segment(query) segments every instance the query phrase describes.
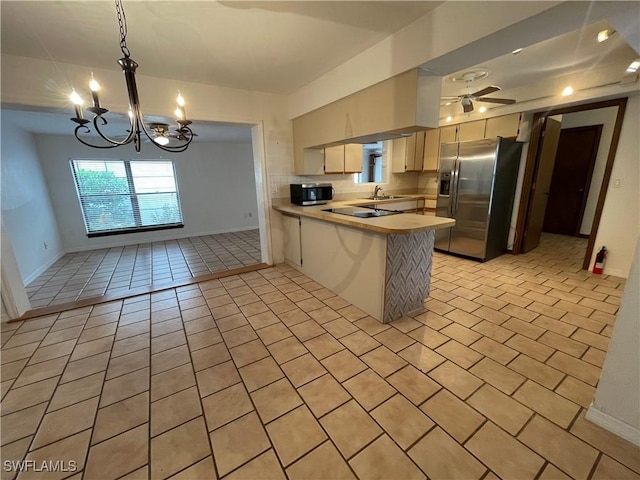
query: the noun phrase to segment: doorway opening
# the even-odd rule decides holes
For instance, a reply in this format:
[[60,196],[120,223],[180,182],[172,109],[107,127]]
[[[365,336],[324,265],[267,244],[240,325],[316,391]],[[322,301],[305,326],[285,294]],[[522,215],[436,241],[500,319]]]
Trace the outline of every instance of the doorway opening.
[[543,232],[555,234],[588,238],[588,233],[582,233],[582,228],[584,216],[603,126],[602,124],[561,129],[548,194],[547,204],[542,227]]
[[[537,247],[543,232],[558,233],[575,237],[588,237],[581,269],[588,269],[602,213],[616,153],[627,102],[626,98],[617,99],[535,113],[533,117],[531,138],[526,161],[513,250],[515,254],[524,253]],[[596,120],[582,124],[583,129],[571,124],[572,114],[594,115],[595,111],[611,113],[611,121],[607,122],[609,131],[605,133],[602,123]],[[578,155],[576,149],[580,149],[580,161],[575,160]]]

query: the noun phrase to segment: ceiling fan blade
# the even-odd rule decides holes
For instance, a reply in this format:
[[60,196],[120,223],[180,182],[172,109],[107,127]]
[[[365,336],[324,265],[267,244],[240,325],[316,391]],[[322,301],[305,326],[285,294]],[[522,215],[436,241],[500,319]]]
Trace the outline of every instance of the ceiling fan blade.
[[481,98],[477,98],[476,101],[492,103],[496,103],[508,105],[515,103],[516,103],[516,100],[514,99],[494,98],[490,98],[485,97]]
[[501,90],[500,87],[494,86],[489,86],[470,95],[475,98],[476,98],[493,93],[497,91]]

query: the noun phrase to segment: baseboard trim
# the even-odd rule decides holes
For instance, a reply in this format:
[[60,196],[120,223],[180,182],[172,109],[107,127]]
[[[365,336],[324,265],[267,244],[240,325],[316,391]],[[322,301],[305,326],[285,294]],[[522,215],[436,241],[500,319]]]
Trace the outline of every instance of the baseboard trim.
[[23,285],[27,286],[54,264],[57,261],[64,256],[66,252],[62,251],[57,254],[50,260],[44,264],[40,266],[37,270],[28,276],[23,280]]
[[260,226],[256,225],[255,227],[249,227],[249,226],[205,232],[185,233],[178,235],[168,235],[166,237],[160,235],[152,240],[133,239],[99,245],[92,245],[77,247],[73,247],[67,248],[65,253],[75,253],[94,250],[123,247],[133,245],[157,242],[165,241],[178,240],[186,238],[229,233],[233,233],[252,230],[258,230]]
[[598,409],[592,404],[589,408],[586,414],[586,419],[599,426],[636,445],[640,447],[640,430],[605,413]]

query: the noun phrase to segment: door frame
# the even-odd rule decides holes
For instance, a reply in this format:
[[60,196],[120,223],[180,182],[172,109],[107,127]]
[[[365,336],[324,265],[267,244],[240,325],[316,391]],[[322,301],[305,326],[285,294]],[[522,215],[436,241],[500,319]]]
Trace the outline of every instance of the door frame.
[[537,166],[539,146],[541,146],[546,118],[554,115],[565,114],[617,106],[618,108],[612,137],[593,222],[590,233],[582,268],[588,269],[594,246],[596,236],[601,218],[613,166],[617,150],[621,130],[627,103],[627,97],[559,108],[534,113],[532,121],[532,128],[526,160],[517,218],[515,238],[512,253],[517,254],[521,253],[524,235],[529,219],[529,203],[531,187],[534,179],[533,175]]

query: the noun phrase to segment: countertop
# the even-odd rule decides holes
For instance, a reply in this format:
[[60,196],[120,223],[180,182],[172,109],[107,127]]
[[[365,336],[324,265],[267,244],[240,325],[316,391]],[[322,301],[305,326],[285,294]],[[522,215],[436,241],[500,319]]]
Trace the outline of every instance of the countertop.
[[424,199],[427,195],[402,195],[402,198],[393,198],[372,200],[368,199],[355,199],[340,201],[333,201],[324,205],[308,206],[299,206],[291,204],[289,199],[274,199],[272,205],[275,210],[291,215],[312,218],[385,234],[407,234],[429,230],[434,230],[451,227],[456,223],[452,219],[408,213],[368,218],[361,218],[323,211],[325,209],[376,204],[393,203],[415,200]]

